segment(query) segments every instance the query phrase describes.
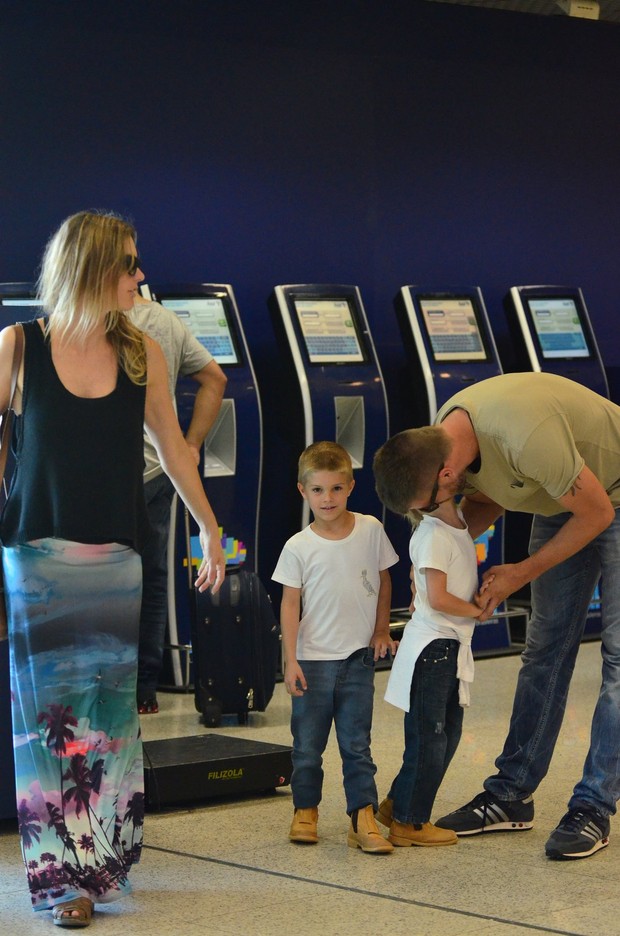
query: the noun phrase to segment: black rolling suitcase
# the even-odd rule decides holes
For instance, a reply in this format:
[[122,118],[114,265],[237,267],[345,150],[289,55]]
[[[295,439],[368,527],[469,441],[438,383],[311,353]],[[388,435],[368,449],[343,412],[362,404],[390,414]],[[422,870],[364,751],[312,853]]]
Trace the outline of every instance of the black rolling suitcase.
[[218,726],[223,713],[236,713],[240,724],[247,724],[249,711],[264,711],[273,694],[279,657],[280,635],[278,624],[265,588],[256,574],[242,569],[227,570],[224,583],[214,596],[210,590],[201,593],[195,590],[195,613],[192,631],[192,651],[196,708],[201,713],[203,723],[208,726]]

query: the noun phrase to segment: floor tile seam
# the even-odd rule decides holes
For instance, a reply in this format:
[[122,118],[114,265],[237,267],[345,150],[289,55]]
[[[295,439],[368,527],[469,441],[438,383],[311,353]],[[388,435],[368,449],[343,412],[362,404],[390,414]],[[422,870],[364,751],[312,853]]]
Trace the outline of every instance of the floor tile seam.
[[588,936],[588,934],[581,933],[510,919],[488,914],[459,909],[399,896],[317,879],[233,861],[166,848],[159,846],[145,845],[144,849],[184,858],[191,859],[237,870],[260,874],[324,888],[416,907],[452,915],[461,916],[486,922],[490,922],[554,936]]

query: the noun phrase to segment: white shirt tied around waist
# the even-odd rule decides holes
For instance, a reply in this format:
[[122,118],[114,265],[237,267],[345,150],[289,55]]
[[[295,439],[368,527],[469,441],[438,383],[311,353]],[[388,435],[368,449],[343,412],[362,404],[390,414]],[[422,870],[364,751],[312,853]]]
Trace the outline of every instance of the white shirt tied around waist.
[[431,642],[442,637],[459,640],[459,647],[457,659],[457,677],[459,681],[459,704],[465,707],[470,706],[470,686],[474,678],[474,662],[471,646],[474,625],[460,625],[440,627],[417,621],[413,618],[407,623],[393,663],[384,699],[391,704],[407,712],[410,710],[410,696],[411,684],[416,663],[420,655]]

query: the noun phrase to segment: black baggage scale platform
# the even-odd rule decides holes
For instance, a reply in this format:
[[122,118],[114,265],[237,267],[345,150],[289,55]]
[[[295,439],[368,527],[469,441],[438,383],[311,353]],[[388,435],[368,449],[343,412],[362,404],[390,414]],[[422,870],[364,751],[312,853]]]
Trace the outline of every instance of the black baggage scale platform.
[[180,806],[221,796],[231,796],[275,789],[290,782],[292,768],[291,747],[210,733],[202,735],[144,742],[145,806],[147,810],[158,810],[168,806]]

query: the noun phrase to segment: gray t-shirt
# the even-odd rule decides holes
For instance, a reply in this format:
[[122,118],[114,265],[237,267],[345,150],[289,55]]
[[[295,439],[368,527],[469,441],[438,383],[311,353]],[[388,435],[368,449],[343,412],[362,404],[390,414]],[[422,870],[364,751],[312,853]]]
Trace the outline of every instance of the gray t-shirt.
[[620,507],[620,407],[581,385],[560,376],[538,372],[502,375],[479,382],[453,396],[439,411],[435,423],[440,424],[452,410],[459,408],[468,413],[479,444],[481,465],[478,473],[466,472],[468,487],[465,492],[479,491],[506,509],[550,516],[564,511],[556,499],[567,494],[585,464],[603,485],[614,507]]
[[[174,394],[178,375],[186,376],[197,373],[213,360],[213,356],[191,333],[174,312],[154,301],[136,304],[128,314],[133,323],[157,342],[161,347],[167,363],[169,388],[176,409]],[[163,472],[155,448],[145,432],[145,466],[144,477],[145,483]]]

